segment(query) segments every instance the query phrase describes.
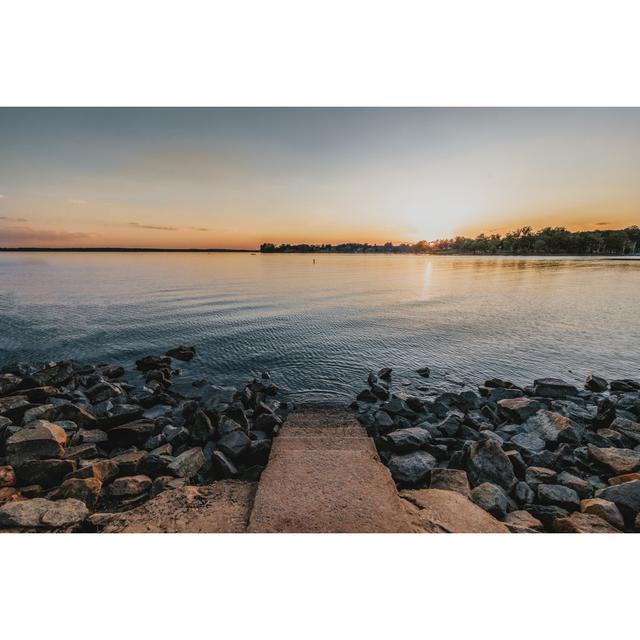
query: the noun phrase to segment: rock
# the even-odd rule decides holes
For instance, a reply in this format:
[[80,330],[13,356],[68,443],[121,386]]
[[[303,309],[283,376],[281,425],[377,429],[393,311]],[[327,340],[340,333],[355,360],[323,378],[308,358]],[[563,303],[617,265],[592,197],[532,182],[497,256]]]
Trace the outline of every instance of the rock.
[[508,507],[508,500],[502,488],[489,482],[485,482],[474,488],[471,493],[473,502],[500,520],[506,515]]
[[98,457],[99,453],[98,449],[95,443],[88,443],[70,447],[65,450],[63,457],[65,459],[90,459]]
[[93,462],[75,471],[68,476],[67,479],[75,478],[82,479],[94,478],[105,484],[117,476],[120,470],[119,466],[112,460],[106,459]]
[[590,444],[588,450],[590,457],[603,465],[612,472],[617,475],[632,472],[640,468],[640,452],[628,449],[622,449],[613,447],[605,448],[600,448]]
[[424,446],[431,443],[433,439],[430,432],[425,429],[418,427],[412,427],[404,429],[396,430],[389,433],[385,438],[392,449],[398,452],[407,452],[422,448]]
[[458,492],[467,498],[471,500],[471,492],[469,482],[465,470],[435,468],[430,471],[430,483],[429,488],[434,489],[439,489]]
[[62,428],[44,420],[37,420],[28,427],[21,430],[8,438],[5,442],[7,458],[10,463],[15,466],[27,460],[49,458],[58,458],[62,457],[67,440],[67,435]]
[[0,488],[11,487],[16,486],[16,474],[14,468],[11,466],[0,466]]
[[504,523],[512,533],[530,533],[541,532],[544,528],[542,522],[533,516],[529,512],[522,510],[518,510],[507,514],[503,521]]
[[149,490],[152,484],[151,479],[145,475],[136,475],[138,476],[121,477],[114,480],[109,487],[109,492],[110,496],[118,498],[127,498],[137,496]]
[[488,397],[489,401],[495,403],[499,402],[500,400],[509,399],[521,398],[524,394],[520,389],[502,388],[496,388],[489,391]]
[[51,404],[41,404],[25,411],[22,418],[22,425],[27,426],[32,422],[40,419],[49,421],[54,419],[58,408]]
[[377,397],[370,389],[366,388],[360,392],[357,396],[357,400],[361,402],[365,402],[371,404],[376,403],[378,399]]
[[574,511],[580,509],[580,500],[577,493],[574,490],[564,486],[555,484],[540,484],[537,488],[538,499],[541,505],[551,505],[560,507],[569,511]]
[[66,475],[74,471],[76,465],[74,461],[70,460],[52,459],[45,459],[41,460],[28,460],[17,465],[15,469],[18,482],[18,485],[27,485],[36,484],[40,485],[44,488],[49,488],[60,484]]
[[72,440],[73,443],[100,445],[105,445],[109,440],[107,433],[100,429],[80,429],[75,435]]
[[422,377],[427,378],[430,376],[431,371],[429,367],[425,366],[418,369],[417,370],[418,375]]
[[20,492],[14,487],[2,487],[0,490],[0,505],[13,501],[21,500],[22,496]]
[[565,442],[570,442],[575,443],[578,439],[575,429],[571,420],[567,417],[552,411],[541,410],[526,421],[525,426],[526,430],[530,433],[534,433],[548,443]]
[[602,392],[607,390],[608,386],[606,379],[589,373],[586,377],[585,384],[585,388],[594,392]]
[[224,479],[238,477],[238,470],[232,462],[226,457],[222,451],[217,450],[213,452],[211,460],[212,466],[216,472],[218,477]]
[[222,452],[233,460],[236,460],[240,458],[249,450],[251,443],[250,438],[242,431],[234,431],[225,435],[218,440],[217,446]]
[[[635,472],[612,477],[608,479],[608,484],[611,486],[617,485],[634,480],[640,480],[640,472]],[[603,486],[599,488],[604,488]]]
[[610,387],[611,391],[620,392],[630,392],[640,390],[640,382],[630,379],[620,379],[618,380],[611,380]]
[[187,346],[181,345],[166,352],[166,356],[172,357],[179,360],[184,361],[190,361],[195,355],[196,351],[195,346]]
[[85,478],[71,478],[64,481],[62,485],[49,494],[49,499],[54,500],[62,500],[71,498],[82,502],[90,509],[94,509],[99,497],[102,487],[102,483],[97,477],[89,477]]
[[90,429],[97,427],[98,421],[95,415],[83,407],[78,406],[72,403],[68,403],[58,407],[55,419],[56,421],[63,420],[67,420],[76,423],[79,428]]
[[24,379],[11,373],[4,373],[0,375],[0,395],[4,396],[14,392],[18,389]]
[[534,380],[534,395],[550,398],[565,398],[569,396],[575,396],[579,393],[576,387],[560,379],[554,378],[544,378]]
[[557,478],[557,483],[574,490],[581,499],[589,498],[593,494],[593,489],[590,483],[566,471],[562,471]]
[[471,444],[466,470],[469,480],[474,487],[486,482],[497,484],[508,492],[515,485],[516,479],[511,461],[496,441],[491,438]]
[[624,528],[624,519],[619,509],[613,502],[599,498],[589,498],[581,501],[580,508],[581,512],[595,515],[606,521],[614,527],[621,530]]
[[553,530],[559,533],[619,533],[619,531],[601,518],[595,515],[576,512],[566,517],[557,518],[553,525]]
[[596,491],[596,497],[612,501],[617,505],[625,519],[625,522],[630,526],[638,513],[640,513],[640,480],[632,480],[632,481],[604,488]]
[[502,399],[497,402],[498,406],[498,412],[508,420],[515,422],[519,424],[524,422],[534,415],[540,410],[544,409],[544,405],[538,401],[530,398],[522,397],[508,399]]
[[374,383],[370,385],[373,393],[378,399],[383,400],[387,400],[389,397],[389,391],[380,384]]
[[139,474],[141,468],[149,454],[145,451],[129,451],[112,457],[110,461],[118,467],[117,475],[122,476],[134,476]]
[[537,452],[542,451],[545,447],[545,441],[536,434],[534,433],[520,433],[512,437],[510,441],[513,446],[528,459],[527,457]]
[[132,446],[141,447],[148,438],[155,434],[155,426],[154,422],[142,419],[133,422],[118,426],[110,430],[108,434],[109,441],[115,446],[125,448]]
[[375,420],[374,425],[378,432],[382,434],[387,433],[395,427],[393,420],[389,414],[384,411],[377,411],[375,414]]
[[153,356],[146,356],[136,361],[136,365],[137,369],[144,372],[154,370],[160,368],[167,368],[171,366],[171,359],[167,356],[163,357]]
[[608,428],[615,419],[616,417],[616,407],[610,399],[605,397],[600,399],[597,405],[597,410],[596,415],[593,420],[593,426],[597,429]]
[[117,386],[107,381],[102,380],[85,391],[85,394],[92,404],[100,403],[110,398],[122,395],[122,390]]
[[9,527],[32,528],[64,528],[78,525],[84,521],[88,515],[88,510],[82,502],[72,499],[53,501],[41,498],[36,498],[29,500],[8,502],[0,508],[0,526]]
[[557,518],[564,518],[569,515],[568,511],[555,505],[526,504],[524,509],[529,512],[532,516],[541,521],[544,527],[545,531],[553,531],[553,527],[554,523]]
[[[183,478],[192,478],[197,474],[204,464],[205,460],[202,448],[198,447],[194,447],[177,456],[168,468],[172,475]],[[234,432],[246,437],[247,437],[243,432]],[[234,435],[229,433],[229,436]]]
[[193,439],[200,443],[204,444],[215,435],[215,428],[212,424],[211,421],[204,411],[198,409],[194,415],[189,430]]
[[150,492],[150,498],[152,498],[166,490],[177,489],[187,486],[188,482],[188,478],[181,478],[170,476],[160,476],[154,480]]
[[392,368],[384,367],[378,371],[377,377],[383,380],[388,381],[391,379]]
[[518,481],[515,486],[513,490],[513,495],[518,502],[522,504],[532,503],[535,498],[535,493],[527,483],[523,481]]
[[400,484],[405,485],[415,485],[426,480],[431,470],[436,467],[437,463],[436,459],[430,454],[424,451],[414,451],[414,452],[402,455],[396,454],[392,455],[389,460],[387,465],[395,481]]
[[640,423],[619,416],[614,419],[610,425],[610,429],[614,430],[623,435],[633,442],[633,444],[640,444]]
[[410,515],[420,529],[429,532],[471,533],[509,533],[508,528],[488,513],[457,492],[438,489],[419,489],[417,490],[405,490],[400,493],[401,497],[406,500],[411,511]]
[[62,386],[71,381],[74,375],[74,369],[72,363],[64,361],[46,367],[31,375],[30,378],[35,382],[35,386],[50,386],[57,387]]

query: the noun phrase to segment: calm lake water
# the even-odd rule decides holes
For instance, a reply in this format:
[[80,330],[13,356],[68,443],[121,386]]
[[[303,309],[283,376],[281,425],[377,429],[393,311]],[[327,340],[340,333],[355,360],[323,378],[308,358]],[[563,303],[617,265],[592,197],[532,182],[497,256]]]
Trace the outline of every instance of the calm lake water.
[[195,344],[199,354],[187,367],[190,376],[207,377],[216,384],[239,384],[261,370],[270,370],[276,382],[294,399],[308,401],[345,401],[362,388],[368,369],[389,365],[406,383],[420,380],[413,371],[424,364],[433,368],[436,377],[448,374],[474,385],[493,375],[523,383],[548,375],[581,380],[589,370],[608,377],[640,377],[640,261],[546,258],[343,255],[149,254],[4,253],[0,255],[0,363],[69,358],[81,361],[119,362],[130,366],[136,358],[181,344]]

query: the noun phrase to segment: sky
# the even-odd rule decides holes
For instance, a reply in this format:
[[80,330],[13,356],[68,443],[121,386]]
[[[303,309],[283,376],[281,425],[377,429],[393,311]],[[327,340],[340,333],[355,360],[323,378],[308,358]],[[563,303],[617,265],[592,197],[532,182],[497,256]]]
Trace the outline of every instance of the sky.
[[411,242],[482,233],[502,233],[520,226],[565,226],[573,230],[619,228],[640,223],[640,109],[592,109],[412,108],[408,109],[214,108],[207,109],[169,108],[0,108],[0,246],[222,248],[256,248],[263,242]]

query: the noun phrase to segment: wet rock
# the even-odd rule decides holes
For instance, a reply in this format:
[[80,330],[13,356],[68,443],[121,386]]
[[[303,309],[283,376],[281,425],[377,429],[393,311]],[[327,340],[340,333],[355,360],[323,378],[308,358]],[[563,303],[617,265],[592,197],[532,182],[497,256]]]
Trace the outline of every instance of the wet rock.
[[7,395],[17,390],[21,384],[23,380],[22,378],[11,373],[4,373],[0,375],[0,395]]
[[136,361],[136,368],[141,371],[145,372],[156,369],[163,368],[169,368],[171,365],[171,358],[167,356],[163,357],[148,355]]
[[60,484],[65,476],[69,473],[73,472],[75,468],[75,464],[72,460],[50,459],[44,459],[42,460],[28,460],[17,465],[15,469],[19,486],[24,485],[38,484],[45,488],[49,488]]
[[522,397],[524,394],[520,389],[500,388],[494,388],[496,389],[491,389],[488,395],[488,399],[490,402],[497,403],[502,400],[509,399],[514,399]]
[[412,427],[404,429],[396,430],[387,434],[386,441],[393,450],[399,452],[407,452],[419,449],[432,442],[432,436],[428,431],[419,427]]
[[389,391],[381,385],[377,383],[373,383],[371,386],[371,390],[374,395],[380,400],[387,400],[389,397]]
[[429,378],[430,376],[431,371],[429,367],[425,366],[418,369],[417,370],[418,375],[424,378]]
[[41,498],[35,498],[30,500],[14,501],[7,503],[0,508],[0,526],[23,528],[65,528],[75,526],[83,522],[88,515],[88,510],[82,502],[72,499],[53,501]]
[[71,362],[63,361],[44,368],[31,375],[30,378],[35,384],[32,386],[50,386],[57,387],[62,386],[71,381],[74,375],[74,369]]
[[391,456],[388,463],[388,467],[395,481],[400,484],[413,486],[423,482],[426,480],[431,470],[436,467],[437,463],[436,459],[430,454],[424,451],[414,451],[414,452],[402,455],[395,454]]
[[358,401],[367,403],[372,404],[377,402],[378,398],[371,390],[367,388],[361,391],[357,396]]
[[383,380],[387,381],[391,380],[391,377],[392,369],[387,367],[383,367],[385,368],[381,368],[378,372],[377,377]]
[[632,472],[640,468],[640,452],[628,449],[624,449],[612,447],[606,448],[600,448],[593,445],[588,445],[588,450],[590,457],[604,466],[614,474],[619,475]]
[[566,471],[562,471],[557,478],[557,484],[573,489],[581,499],[589,498],[593,493],[593,489],[590,483],[587,481]]
[[543,531],[543,523],[528,512],[523,510],[518,510],[507,514],[503,521],[512,533],[534,533]]
[[621,434],[627,438],[635,445],[640,444],[640,423],[629,419],[624,418],[617,416],[610,425],[610,429],[611,429]]
[[610,387],[611,391],[620,392],[630,392],[640,390],[640,382],[630,379],[619,379],[617,380],[611,380]]
[[16,486],[16,474],[14,468],[11,466],[0,466],[0,488],[11,487]]
[[90,509],[94,509],[98,501],[102,487],[102,483],[97,477],[89,477],[87,478],[71,478],[66,480],[56,489],[49,494],[49,499],[54,500],[74,499],[82,502]]
[[544,409],[544,405],[540,402],[534,399],[523,397],[509,399],[502,399],[497,402],[499,413],[506,419],[515,422],[519,424],[524,422],[533,416],[540,410]]
[[475,487],[471,493],[473,502],[500,520],[506,515],[508,507],[508,500],[502,488],[489,482],[485,482]]
[[254,421],[254,431],[261,431],[268,435],[276,434],[282,424],[282,420],[274,414],[262,414]]
[[121,396],[123,392],[118,386],[105,380],[100,381],[85,391],[85,395],[93,404],[105,401],[110,398]]
[[471,490],[465,470],[451,469],[435,468],[430,471],[430,481],[429,488],[434,489],[439,489],[458,492],[467,498],[471,500]]
[[617,506],[613,502],[599,498],[589,498],[581,501],[580,509],[582,513],[595,515],[601,518],[617,529],[621,530],[625,527],[623,517]]
[[113,481],[109,487],[109,495],[116,498],[125,498],[138,496],[150,489],[152,482],[148,476],[144,475],[138,475],[136,476],[132,476],[117,478]]
[[608,428],[615,419],[616,417],[616,407],[610,399],[605,397],[600,399],[597,405],[597,410],[596,415],[593,420],[593,426],[597,429]]
[[515,485],[516,479],[511,461],[496,441],[490,438],[483,441],[473,443],[470,448],[466,471],[472,486],[477,486],[485,482],[496,484],[508,491]]
[[553,530],[558,533],[619,533],[619,531],[597,515],[574,512],[570,516],[557,518],[553,525]]
[[[201,447],[194,447],[177,456],[168,468],[171,475],[183,478],[192,478],[198,473],[206,461]],[[245,437],[245,433],[237,432]]]
[[195,346],[187,346],[182,345],[171,349],[166,352],[166,356],[167,356],[183,361],[190,361],[195,356],[196,352]]
[[63,429],[47,421],[39,420],[32,423],[28,428],[24,428],[8,438],[5,442],[7,458],[11,465],[15,466],[28,460],[50,458],[61,458],[67,441],[67,435]]
[[580,500],[577,493],[574,490],[564,486],[555,484],[540,484],[537,488],[538,499],[541,505],[549,505],[556,506],[569,511],[579,510],[580,506]]
[[250,447],[251,441],[249,437],[243,431],[237,430],[229,433],[220,438],[217,442],[217,446],[222,452],[233,460],[237,460],[243,456],[243,454],[247,452]]
[[534,380],[534,395],[550,398],[564,398],[577,395],[578,391],[576,387],[560,379],[554,378],[542,378]]
[[586,376],[585,384],[585,388],[594,392],[602,392],[607,390],[608,386],[607,380],[591,373]]
[[632,480],[632,481],[604,488],[597,491],[595,497],[600,498],[614,502],[620,510],[627,524],[631,525],[637,514],[640,513],[640,480]]

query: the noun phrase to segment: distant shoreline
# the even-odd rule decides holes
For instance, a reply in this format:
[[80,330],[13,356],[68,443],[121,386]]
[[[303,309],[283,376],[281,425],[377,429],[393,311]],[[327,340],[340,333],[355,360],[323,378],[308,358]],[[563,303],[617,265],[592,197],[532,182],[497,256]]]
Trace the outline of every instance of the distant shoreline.
[[173,248],[120,248],[116,247],[112,248],[107,247],[91,248],[75,247],[71,248],[33,247],[18,247],[14,248],[8,247],[0,247],[0,252],[77,252],[88,253],[111,252],[123,252],[136,253],[145,252],[156,253],[161,252],[186,253],[259,253],[259,249],[220,249],[216,248],[200,249],[191,248],[187,249]]

